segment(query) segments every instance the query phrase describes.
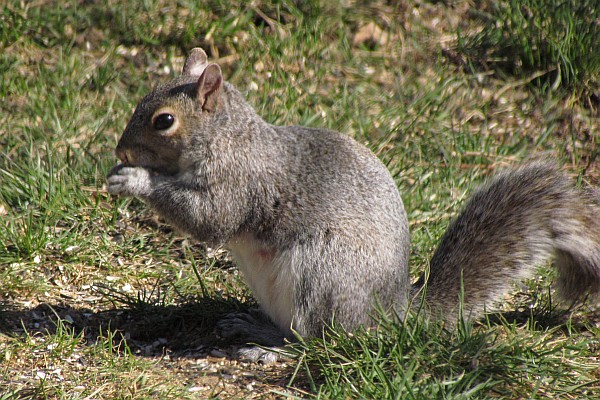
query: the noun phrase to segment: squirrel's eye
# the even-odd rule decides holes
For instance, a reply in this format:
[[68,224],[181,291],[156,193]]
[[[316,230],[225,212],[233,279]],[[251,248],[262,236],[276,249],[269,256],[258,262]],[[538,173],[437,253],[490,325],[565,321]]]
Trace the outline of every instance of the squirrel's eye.
[[173,125],[175,121],[175,117],[171,114],[167,113],[157,115],[153,121],[153,125],[154,129],[161,131],[169,128]]

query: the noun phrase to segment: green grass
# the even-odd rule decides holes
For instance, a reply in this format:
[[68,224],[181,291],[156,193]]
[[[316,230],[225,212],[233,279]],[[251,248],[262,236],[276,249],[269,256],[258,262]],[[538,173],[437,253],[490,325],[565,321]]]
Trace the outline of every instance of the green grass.
[[597,24],[600,14],[600,10],[594,0],[572,0],[547,2],[547,0],[505,0],[498,2],[481,1],[479,10],[472,12],[486,24],[477,34],[459,37],[461,43],[460,48],[476,64],[490,68],[502,73],[519,76],[532,81],[545,90],[562,88],[575,93],[575,97],[590,101],[588,97],[595,96],[596,107],[598,102],[597,83],[600,78],[600,54],[595,50],[600,39],[600,29]]
[[[309,340],[295,347],[298,357],[267,368],[220,357],[234,348],[214,337],[214,322],[231,311],[254,306],[254,300],[225,253],[186,240],[154,218],[140,201],[111,197],[103,189],[105,175],[116,162],[113,149],[135,105],[155,85],[179,74],[188,49],[201,45],[268,122],[338,129],[368,145],[387,165],[401,190],[411,223],[413,276],[424,269],[449,220],[482,179],[539,151],[560,160],[584,184],[600,184],[598,152],[598,104],[597,11],[587,2],[543,2],[457,3],[405,1],[356,3],[266,1],[248,2],[87,1],[30,3],[11,0],[0,5],[0,365],[0,399],[64,399],[228,398],[292,396],[330,398],[586,398],[599,391],[598,312],[592,306],[567,312],[553,303],[552,274],[542,268],[539,278],[520,286],[499,313],[476,323],[453,328],[413,315],[398,323],[384,318],[376,330],[350,333],[334,329],[327,337]],[[381,29],[377,35],[366,34],[365,26],[372,23]]]
[[591,328],[587,322],[577,323],[554,310],[550,312],[537,307],[534,312],[516,316],[511,313],[495,316],[476,325],[460,323],[456,326],[447,326],[412,315],[400,322],[382,317],[380,325],[375,330],[350,333],[335,330],[321,339],[302,342],[297,351],[299,361],[296,377],[297,381],[306,381],[321,398],[416,398],[423,399],[436,398],[453,399],[497,397],[502,398],[553,398],[565,396],[575,398],[593,398],[598,382],[598,366],[582,364],[579,357],[593,358],[597,347],[597,328]]

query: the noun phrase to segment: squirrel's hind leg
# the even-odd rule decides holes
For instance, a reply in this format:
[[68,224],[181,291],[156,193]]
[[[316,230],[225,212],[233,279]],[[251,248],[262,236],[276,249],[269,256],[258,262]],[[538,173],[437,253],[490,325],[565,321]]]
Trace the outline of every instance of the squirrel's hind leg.
[[282,351],[280,347],[285,346],[285,336],[278,327],[276,327],[264,313],[258,309],[253,309],[248,313],[233,313],[228,315],[217,323],[216,331],[220,337],[237,341],[249,344],[255,344],[258,346],[253,346],[243,347],[238,350],[237,354],[240,359],[266,364],[270,364],[278,360]]

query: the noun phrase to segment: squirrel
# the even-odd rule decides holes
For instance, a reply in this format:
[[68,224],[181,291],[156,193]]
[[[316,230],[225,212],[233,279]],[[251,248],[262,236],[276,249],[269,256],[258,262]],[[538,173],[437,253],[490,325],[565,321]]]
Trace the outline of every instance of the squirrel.
[[[537,160],[497,174],[477,190],[449,226],[431,260],[429,271],[411,285],[408,270],[409,248],[409,225],[401,196],[389,171],[367,147],[336,131],[298,126],[274,126],[262,120],[235,87],[224,80],[219,64],[209,63],[205,51],[195,47],[186,59],[181,76],[157,87],[138,104],[115,149],[120,162],[107,176],[109,193],[140,198],[162,218],[199,241],[228,249],[260,306],[261,312],[230,315],[218,323],[218,330],[225,336],[240,335],[249,343],[276,347],[297,336],[318,336],[332,321],[350,331],[360,326],[372,326],[375,306],[405,315],[413,298],[424,290],[424,303],[429,313],[447,321],[457,317],[460,306],[466,318],[477,318],[510,290],[512,281],[531,276],[536,266],[552,258],[558,271],[558,289],[564,298],[573,301],[600,294],[600,200],[578,187],[552,162]],[[259,362],[265,354],[251,347],[244,355]]]

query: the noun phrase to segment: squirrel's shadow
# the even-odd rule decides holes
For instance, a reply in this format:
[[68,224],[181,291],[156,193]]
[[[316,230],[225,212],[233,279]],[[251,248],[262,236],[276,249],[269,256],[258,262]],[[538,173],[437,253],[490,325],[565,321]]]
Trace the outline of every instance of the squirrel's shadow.
[[216,322],[231,312],[246,311],[249,307],[234,300],[201,297],[187,303],[176,305],[165,305],[140,302],[135,305],[95,311],[84,307],[80,308],[66,305],[45,303],[31,309],[20,310],[8,304],[0,305],[0,332],[10,336],[46,334],[55,334],[58,329],[63,329],[74,335],[81,335],[85,343],[92,344],[102,340],[111,340],[114,347],[124,350],[125,346],[134,354],[153,357],[168,354],[178,357],[203,358],[218,351],[221,356],[228,356],[228,352],[215,349],[226,349],[236,344],[235,339],[226,341],[217,337],[215,330]]

